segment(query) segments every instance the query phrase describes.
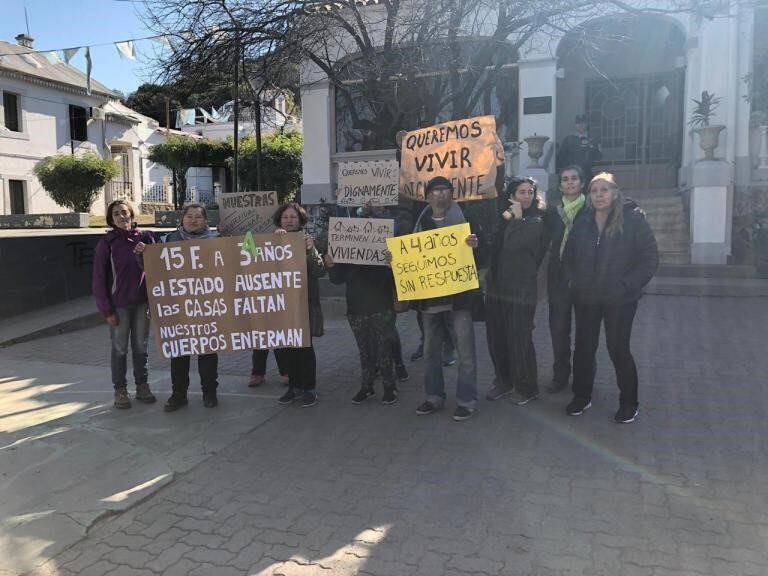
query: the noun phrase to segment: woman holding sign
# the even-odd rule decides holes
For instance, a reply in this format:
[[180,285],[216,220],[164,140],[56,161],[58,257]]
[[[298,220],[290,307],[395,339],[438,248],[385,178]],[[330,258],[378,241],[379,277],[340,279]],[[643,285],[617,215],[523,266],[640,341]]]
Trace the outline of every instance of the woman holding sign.
[[106,212],[106,222],[112,229],[98,242],[94,259],[92,286],[98,309],[110,327],[111,345],[111,370],[114,389],[114,407],[121,409],[131,408],[131,403],[127,388],[127,355],[129,339],[131,344],[134,378],[136,386],[136,400],[150,404],[157,400],[148,386],[147,349],[149,330],[148,301],[144,275],[137,258],[146,243],[155,243],[152,234],[136,229],[134,207],[125,200],[117,200],[110,203]]
[[485,398],[492,401],[511,394],[515,395],[514,402],[521,406],[527,404],[538,396],[537,367],[532,335],[537,298],[537,273],[547,248],[547,240],[544,223],[544,205],[537,196],[537,183],[531,177],[512,181],[507,188],[509,206],[502,213],[502,221],[494,239],[491,255],[491,264],[486,277],[486,325],[489,350],[495,369],[495,383]]
[[[185,241],[199,241],[219,236],[218,232],[211,230],[208,226],[206,208],[200,204],[190,204],[183,208],[182,217],[182,225],[175,231],[165,236],[162,242]],[[189,373],[191,360],[191,356],[182,356],[171,359],[171,371],[172,393],[164,407],[165,412],[175,411],[188,404],[187,391],[189,387]],[[218,357],[216,353],[198,355],[198,372],[200,377],[203,396],[203,403],[205,407],[214,407],[218,405],[217,393],[218,381]]]
[[[311,345],[305,348],[285,348],[281,352],[288,369],[288,389],[279,400],[280,405],[288,405],[299,401],[303,407],[311,407],[317,403],[316,384],[316,357],[314,349]],[[323,335],[323,319],[320,304],[318,279],[326,273],[323,260],[316,248],[312,237],[305,232],[309,286],[309,316],[311,337],[318,337]],[[273,218],[277,234],[285,234],[289,232],[302,232],[308,221],[307,211],[296,202],[283,205],[277,210]]]
[[637,415],[638,399],[638,374],[630,348],[631,331],[642,289],[654,275],[659,261],[656,240],[642,210],[629,200],[625,201],[611,173],[600,173],[591,180],[589,187],[589,207],[584,216],[576,220],[567,241],[562,260],[566,279],[569,283],[574,303],[576,324],[573,375],[573,399],[566,408],[567,415],[579,416],[590,406],[595,374],[595,357],[602,323],[605,327],[606,345],[616,373],[620,406],[613,419],[618,423],[632,423]]

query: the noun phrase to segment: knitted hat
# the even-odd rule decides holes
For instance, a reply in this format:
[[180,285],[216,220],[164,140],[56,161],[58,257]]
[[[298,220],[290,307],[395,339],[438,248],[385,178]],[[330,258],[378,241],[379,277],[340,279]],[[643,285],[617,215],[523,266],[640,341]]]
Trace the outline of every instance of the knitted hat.
[[450,180],[442,176],[436,176],[429,181],[426,186],[426,194],[428,194],[435,188],[439,187],[443,187],[447,188],[452,191],[454,190],[454,187]]

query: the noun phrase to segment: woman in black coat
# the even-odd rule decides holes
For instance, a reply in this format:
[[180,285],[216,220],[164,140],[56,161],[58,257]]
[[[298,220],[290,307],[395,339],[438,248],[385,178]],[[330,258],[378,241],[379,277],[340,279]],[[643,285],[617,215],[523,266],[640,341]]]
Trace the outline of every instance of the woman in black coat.
[[547,248],[547,236],[544,223],[544,205],[537,196],[537,183],[531,177],[512,181],[507,188],[509,206],[502,212],[502,219],[493,241],[490,266],[486,278],[486,325],[489,350],[495,369],[494,385],[485,397],[492,401],[514,393],[514,403],[523,406],[539,395],[536,358],[532,335],[537,298],[537,273]]
[[655,238],[643,212],[632,202],[625,202],[612,174],[603,172],[594,177],[589,184],[589,209],[585,216],[576,220],[568,238],[562,260],[566,279],[569,283],[574,302],[576,325],[574,361],[573,399],[566,408],[567,414],[577,416],[590,407],[595,371],[595,357],[599,339],[601,322],[605,325],[606,343],[615,371],[620,394],[620,406],[615,415],[615,422],[628,423],[635,420],[638,404],[638,378],[636,366],[630,348],[631,329],[642,289],[652,278],[658,266],[658,252]]

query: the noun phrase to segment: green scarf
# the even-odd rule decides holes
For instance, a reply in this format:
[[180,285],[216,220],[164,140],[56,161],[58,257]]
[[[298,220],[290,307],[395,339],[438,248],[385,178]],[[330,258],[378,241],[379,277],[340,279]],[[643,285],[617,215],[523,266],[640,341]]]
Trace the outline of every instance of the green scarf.
[[562,258],[566,243],[575,218],[579,211],[585,205],[586,198],[583,194],[579,194],[576,199],[570,201],[563,197],[563,208],[560,212],[562,218],[565,225],[565,228],[560,248],[560,257]]

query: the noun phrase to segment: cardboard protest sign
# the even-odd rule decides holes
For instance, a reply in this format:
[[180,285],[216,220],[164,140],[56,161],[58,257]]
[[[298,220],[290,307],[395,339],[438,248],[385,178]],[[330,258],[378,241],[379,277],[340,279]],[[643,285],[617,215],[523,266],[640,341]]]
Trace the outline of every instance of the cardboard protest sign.
[[367,265],[386,265],[384,252],[387,248],[386,239],[394,236],[394,219],[362,218],[346,218],[330,217],[328,231],[328,252],[336,263],[347,263]]
[[393,160],[384,160],[380,161],[354,162],[338,162],[337,204],[343,206],[361,206],[367,203],[381,206],[398,204],[398,194],[399,172],[397,162]]
[[402,140],[400,174],[400,188],[402,195],[424,201],[426,185],[433,177],[444,176],[454,184],[453,199],[458,202],[494,198],[498,195],[495,186],[497,167],[504,163],[504,151],[496,132],[495,117],[483,116],[440,124],[406,133]]
[[151,245],[143,252],[150,308],[159,349],[165,358],[242,350],[310,346],[306,248],[303,233],[248,235],[244,237],[226,237]]
[[392,255],[391,265],[395,280],[398,300],[403,301],[431,298],[456,294],[480,287],[472,248],[467,245],[465,240],[471,233],[469,223],[461,224],[387,239],[387,246]]
[[229,236],[242,235],[249,231],[255,233],[273,232],[275,228],[272,217],[279,205],[276,191],[260,192],[251,192],[222,193],[220,199],[220,220],[217,228],[221,234]]

